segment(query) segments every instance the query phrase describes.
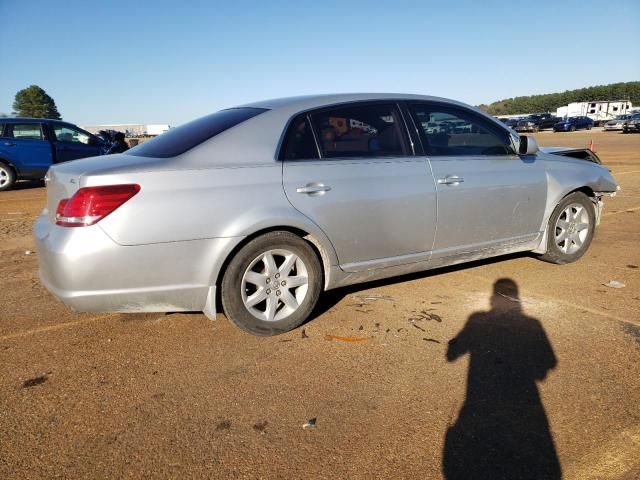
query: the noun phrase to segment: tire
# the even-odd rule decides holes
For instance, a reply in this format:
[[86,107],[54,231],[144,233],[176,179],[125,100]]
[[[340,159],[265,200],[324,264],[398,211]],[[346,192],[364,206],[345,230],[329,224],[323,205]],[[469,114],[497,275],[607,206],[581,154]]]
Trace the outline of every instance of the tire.
[[572,132],[576,131],[576,129],[575,125],[573,125],[570,127],[570,131]]
[[221,293],[223,309],[228,319],[242,330],[257,336],[274,336],[294,329],[306,321],[314,309],[322,289],[323,276],[320,262],[316,253],[309,243],[293,233],[282,231],[276,231],[260,236],[246,244],[231,260],[224,274]]
[[16,181],[16,176],[14,171],[11,167],[4,163],[5,162],[0,161],[0,191],[8,190],[12,188]]
[[592,128],[592,125],[587,125],[586,129],[589,130],[593,129]]
[[[551,263],[564,264],[574,262],[581,258],[588,249],[593,238],[595,227],[595,211],[593,203],[589,197],[580,192],[574,192],[566,197],[559,203],[550,217],[548,225],[547,252],[538,258]],[[569,212],[574,217],[568,219]]]

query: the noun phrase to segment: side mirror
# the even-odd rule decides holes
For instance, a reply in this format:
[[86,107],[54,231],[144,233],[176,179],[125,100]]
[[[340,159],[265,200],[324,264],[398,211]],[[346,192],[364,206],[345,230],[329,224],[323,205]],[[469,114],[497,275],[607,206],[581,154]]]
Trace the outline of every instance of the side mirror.
[[532,155],[536,154],[539,150],[538,145],[534,137],[528,136],[520,136],[520,142],[518,152],[521,155]]

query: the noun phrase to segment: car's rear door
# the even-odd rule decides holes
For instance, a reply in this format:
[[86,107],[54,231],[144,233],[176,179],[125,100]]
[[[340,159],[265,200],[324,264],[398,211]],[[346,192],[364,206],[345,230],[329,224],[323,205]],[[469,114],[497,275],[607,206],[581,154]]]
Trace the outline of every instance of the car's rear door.
[[434,239],[436,214],[435,185],[426,158],[413,156],[399,106],[392,102],[358,102],[300,115],[291,123],[284,141],[280,157],[283,162],[283,184],[287,197],[293,206],[309,218],[325,232],[336,250],[340,265],[345,271],[359,271],[428,260]]
[[[478,258],[478,251],[521,245],[534,240],[539,236],[546,204],[547,181],[543,162],[534,155],[521,157],[513,152],[509,132],[504,128],[470,109],[437,102],[412,102],[407,105],[422,140],[425,152],[430,161],[437,187],[437,209],[438,227],[433,252],[433,259],[453,257],[460,261],[471,258]],[[431,134],[424,125],[433,122],[466,122],[467,127],[447,134],[443,133]]]
[[95,136],[73,125],[55,122],[51,124],[52,136],[52,140],[56,153],[56,163],[82,158],[99,155],[101,154],[102,146]]
[[21,121],[19,122],[8,122],[5,128],[4,137],[1,138],[0,147],[0,155],[14,165],[18,171],[20,177],[35,178],[42,177],[52,162],[52,153],[51,144],[45,138],[43,130],[43,125],[37,121]]

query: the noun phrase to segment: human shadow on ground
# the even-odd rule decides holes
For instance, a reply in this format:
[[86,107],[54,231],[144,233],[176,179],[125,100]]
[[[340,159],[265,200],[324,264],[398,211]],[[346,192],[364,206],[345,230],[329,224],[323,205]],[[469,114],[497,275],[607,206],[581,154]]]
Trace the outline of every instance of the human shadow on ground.
[[468,353],[470,357],[465,401],[459,412],[457,420],[446,432],[443,456],[443,473],[447,480],[469,479],[508,480],[528,479],[543,480],[561,478],[561,469],[547,418],[537,386],[558,363],[552,347],[539,320],[523,313],[516,283],[512,279],[505,278],[495,281],[490,311],[473,313],[457,336],[449,341],[446,357],[450,363]]

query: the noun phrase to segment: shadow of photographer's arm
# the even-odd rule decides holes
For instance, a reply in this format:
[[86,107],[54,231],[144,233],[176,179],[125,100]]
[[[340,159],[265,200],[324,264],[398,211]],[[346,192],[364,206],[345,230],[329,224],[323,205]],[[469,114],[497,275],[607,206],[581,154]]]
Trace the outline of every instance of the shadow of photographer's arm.
[[461,356],[467,353],[469,349],[468,344],[467,337],[466,328],[459,333],[457,337],[452,338],[448,343],[448,346],[446,354],[446,358],[448,362],[452,362],[456,360]]

